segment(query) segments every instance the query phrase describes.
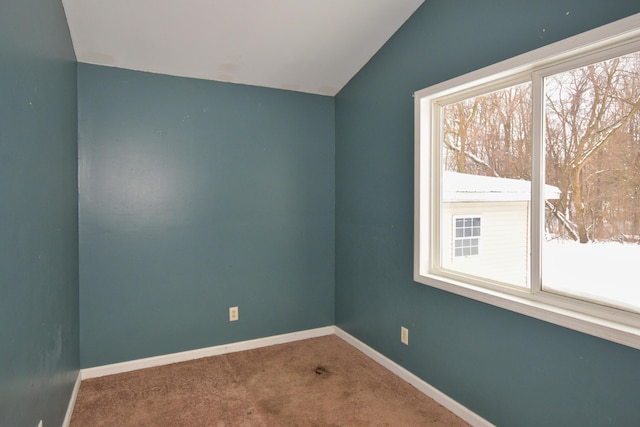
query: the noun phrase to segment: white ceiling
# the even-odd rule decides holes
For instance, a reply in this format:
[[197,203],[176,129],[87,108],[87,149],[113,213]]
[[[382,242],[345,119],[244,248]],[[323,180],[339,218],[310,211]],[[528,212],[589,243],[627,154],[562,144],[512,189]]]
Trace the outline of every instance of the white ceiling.
[[425,0],[62,0],[67,18],[76,55],[79,62],[173,75],[277,88],[326,95],[335,95],[359,70]]

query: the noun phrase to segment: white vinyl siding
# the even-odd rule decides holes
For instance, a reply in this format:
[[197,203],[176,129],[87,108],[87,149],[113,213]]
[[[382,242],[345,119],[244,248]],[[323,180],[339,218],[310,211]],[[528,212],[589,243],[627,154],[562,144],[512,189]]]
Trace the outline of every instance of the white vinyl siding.
[[455,257],[454,252],[454,240],[451,232],[442,232],[442,268],[464,274],[488,279],[506,284],[518,286],[526,286],[527,282],[528,237],[528,202],[520,201],[508,202],[449,202],[443,203],[443,230],[455,230],[455,219],[461,217],[481,217],[481,233],[479,254],[474,256]]

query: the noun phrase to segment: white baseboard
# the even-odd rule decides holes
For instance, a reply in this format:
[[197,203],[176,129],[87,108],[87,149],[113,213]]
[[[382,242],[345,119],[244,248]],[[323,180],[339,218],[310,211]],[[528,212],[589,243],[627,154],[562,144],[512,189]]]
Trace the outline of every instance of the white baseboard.
[[416,388],[423,393],[448,409],[456,415],[464,420],[473,426],[480,427],[495,427],[494,425],[432,386],[401,366],[338,327],[335,327],[335,334],[396,375]]
[[69,402],[65,417],[62,424],[62,427],[69,427],[75,404],[78,394],[81,383],[82,376],[80,370],[77,375],[75,383]]
[[409,371],[338,327],[332,326],[319,328],[222,345],[182,352],[107,365],[84,369],[80,371],[69,406],[63,427],[68,427],[80,384],[81,379],[86,379],[127,372],[135,370],[219,355],[248,350],[306,339],[335,334],[342,339],[390,371],[470,424],[477,427],[495,427],[494,425],[418,377]]
[[90,368],[82,369],[81,374],[82,379],[86,379],[127,372],[135,370],[191,360],[258,348],[328,335],[334,334],[335,330],[334,325],[325,327],[291,333],[222,345],[176,353],[140,359]]

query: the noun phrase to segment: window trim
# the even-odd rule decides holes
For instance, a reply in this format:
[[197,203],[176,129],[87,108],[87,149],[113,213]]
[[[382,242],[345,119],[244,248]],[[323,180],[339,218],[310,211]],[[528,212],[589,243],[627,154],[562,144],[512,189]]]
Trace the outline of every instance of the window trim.
[[440,200],[439,176],[440,172],[437,167],[428,167],[429,174],[423,170],[423,165],[430,165],[434,149],[421,146],[421,140],[437,140],[439,129],[431,125],[432,109],[432,100],[452,97],[464,90],[472,93],[519,82],[525,73],[532,82],[534,103],[533,120],[533,139],[541,141],[541,127],[534,124],[543,120],[543,104],[538,90],[544,76],[555,73],[561,67],[567,68],[600,54],[595,51],[606,49],[608,53],[618,50],[623,51],[628,44],[640,41],[640,13],[606,25],[415,92],[414,97],[415,143],[414,280],[423,284],[565,327],[635,348],[640,350],[640,315],[579,300],[575,298],[540,291],[541,264],[540,259],[541,248],[539,237],[543,234],[544,204],[539,202],[544,180],[544,144],[534,144],[533,163],[532,196],[531,227],[532,245],[531,250],[539,255],[531,257],[531,290],[498,286],[471,278],[464,281],[440,271],[437,275],[432,273],[431,257],[422,255],[436,251],[438,231],[429,217],[432,210],[432,198]]

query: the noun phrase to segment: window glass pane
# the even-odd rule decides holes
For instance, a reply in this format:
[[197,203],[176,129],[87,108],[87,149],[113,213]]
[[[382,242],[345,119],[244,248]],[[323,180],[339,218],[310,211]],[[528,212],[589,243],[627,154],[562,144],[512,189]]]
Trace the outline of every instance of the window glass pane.
[[[516,286],[528,287],[529,213],[531,165],[531,83],[525,83],[445,105],[441,108],[441,147],[442,193],[440,203],[440,267],[447,270]],[[459,216],[464,217],[463,249],[462,256],[451,242],[452,238],[460,237],[459,230],[462,221]]]
[[545,243],[543,247],[543,289],[550,290],[640,312],[640,287],[637,275],[637,264],[640,260],[640,54],[635,53],[549,76],[544,80],[546,125],[545,134],[546,165],[545,172],[547,182],[556,188],[556,194],[547,200]]

